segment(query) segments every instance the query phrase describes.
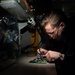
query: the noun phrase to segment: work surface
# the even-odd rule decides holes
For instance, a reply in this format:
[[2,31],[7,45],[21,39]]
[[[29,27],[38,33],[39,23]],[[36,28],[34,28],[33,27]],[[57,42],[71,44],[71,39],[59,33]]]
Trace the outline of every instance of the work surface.
[[19,58],[15,64],[5,70],[0,72],[0,75],[56,75],[56,73],[55,64],[53,63],[39,64],[33,63],[29,63],[29,61],[34,59],[37,57],[35,56],[24,56],[20,58]]
[[30,63],[28,62],[36,58],[36,56],[26,56],[21,59],[19,59],[19,64],[22,64],[20,65],[24,67],[25,65],[26,70],[25,70],[27,75],[56,75],[56,73],[55,64],[53,63],[40,64],[39,62],[39,64],[35,63]]

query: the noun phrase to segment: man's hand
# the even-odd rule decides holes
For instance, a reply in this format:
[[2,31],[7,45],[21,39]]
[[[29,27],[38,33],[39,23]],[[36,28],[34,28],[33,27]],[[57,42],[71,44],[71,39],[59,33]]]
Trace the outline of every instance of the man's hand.
[[38,48],[37,52],[40,54],[41,51],[44,57],[46,57],[47,61],[50,61],[48,62],[53,61],[57,59],[58,59],[60,54],[62,55],[62,59],[61,60],[65,59],[64,58],[64,54],[59,53],[61,52],[51,51],[52,50],[47,51],[46,49],[40,48],[40,52]]
[[39,55],[41,51],[44,56],[48,51],[46,49],[40,48],[40,51],[38,48],[37,52]]

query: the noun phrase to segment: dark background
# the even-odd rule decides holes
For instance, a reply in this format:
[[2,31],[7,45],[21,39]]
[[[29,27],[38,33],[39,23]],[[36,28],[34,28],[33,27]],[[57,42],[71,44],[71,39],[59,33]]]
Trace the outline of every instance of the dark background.
[[[28,5],[29,5],[33,12],[35,16],[40,15],[47,12],[52,9],[55,8],[61,9],[67,14],[69,14],[74,15],[75,13],[75,0],[27,0]],[[1,17],[3,15],[9,15],[9,13],[7,14],[7,11],[6,10],[2,10],[1,6],[0,8],[0,12],[1,10],[0,15]],[[6,13],[5,14],[5,12],[6,12]]]
[[34,10],[35,8],[35,11],[34,11],[36,15],[39,14],[45,13],[49,11],[50,9],[55,8],[62,9],[65,13],[70,14],[74,14],[75,12],[75,0],[27,0],[27,1],[31,7],[32,5]]

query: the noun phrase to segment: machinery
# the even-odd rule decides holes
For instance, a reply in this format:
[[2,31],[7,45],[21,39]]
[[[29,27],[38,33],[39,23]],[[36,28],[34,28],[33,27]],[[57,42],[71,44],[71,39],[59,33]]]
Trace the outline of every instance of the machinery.
[[[18,35],[20,36],[18,37],[19,41],[18,41],[18,44],[19,46],[18,46],[19,47],[19,51],[21,49],[21,32],[24,27],[27,31],[32,32],[34,31],[34,28],[36,24],[34,19],[35,17],[34,16],[33,13],[31,11],[30,7],[29,6],[26,0],[2,0],[0,1],[0,6],[12,15],[15,16],[17,19],[18,20],[17,29],[18,30]],[[31,38],[33,44],[34,38]],[[34,35],[34,33],[33,34],[31,34],[32,37]],[[27,30],[27,28],[30,28]],[[7,19],[8,17],[6,17]],[[2,21],[0,20],[0,21]],[[3,16],[4,17],[4,16]],[[25,31],[24,31],[25,32]],[[35,33],[36,33],[36,32]],[[30,35],[30,34],[29,34]],[[25,40],[25,39],[24,40]]]
[[29,8],[29,6],[27,4],[26,0],[1,0],[0,3],[1,8],[2,7],[10,13],[16,16],[18,16],[16,17],[20,20],[26,20],[30,17],[34,17],[32,14],[32,13]]

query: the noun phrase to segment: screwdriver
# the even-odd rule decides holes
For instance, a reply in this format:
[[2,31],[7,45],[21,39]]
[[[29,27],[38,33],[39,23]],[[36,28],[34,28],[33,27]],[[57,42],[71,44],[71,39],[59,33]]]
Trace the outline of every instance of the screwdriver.
[[39,54],[40,56],[40,58],[43,62],[43,56],[41,50],[40,52],[40,47],[39,50],[40,53]]

